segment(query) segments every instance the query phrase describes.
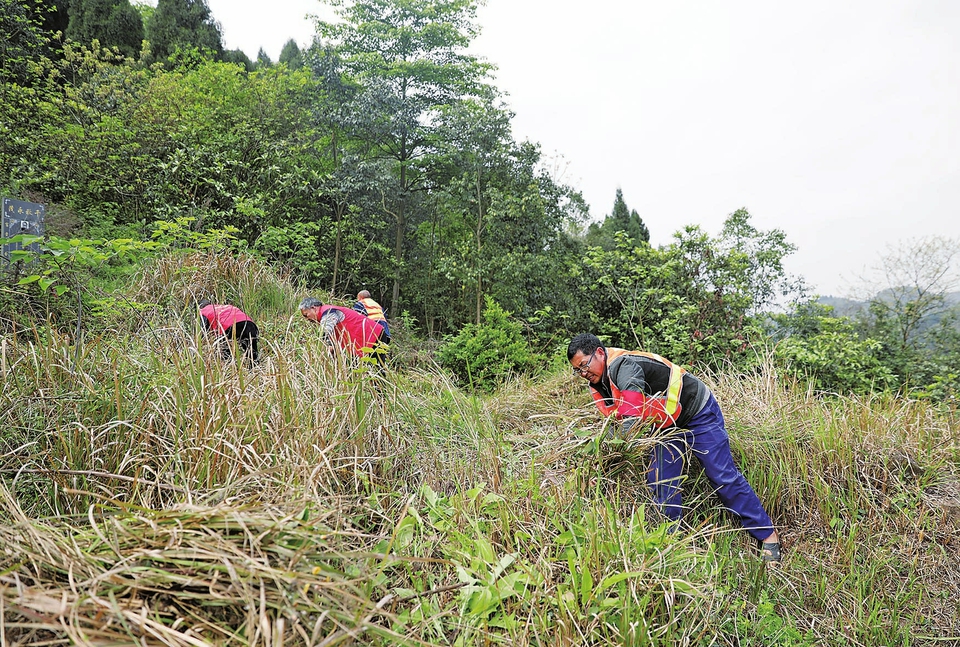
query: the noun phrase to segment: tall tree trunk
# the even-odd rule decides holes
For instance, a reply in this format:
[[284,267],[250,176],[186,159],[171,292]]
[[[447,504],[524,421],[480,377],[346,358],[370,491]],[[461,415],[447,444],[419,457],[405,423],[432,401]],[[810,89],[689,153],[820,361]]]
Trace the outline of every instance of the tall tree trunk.
[[478,215],[476,231],[476,244],[477,242],[476,256],[474,269],[477,283],[476,290],[476,325],[481,324],[482,314],[483,295],[482,288],[482,277],[480,269],[482,247],[483,209],[480,172],[479,167],[477,170],[477,180],[476,187],[477,193]]
[[[330,291],[331,295],[335,294],[341,248],[343,207],[341,202],[337,201],[335,206],[337,218],[337,229],[335,247],[335,255],[333,263],[333,273]],[[338,156],[337,129],[334,127],[331,142],[334,168],[336,168],[338,163]]]
[[[405,228],[405,211],[407,192],[407,173],[405,156],[401,155],[400,163],[399,204],[396,215],[397,225],[395,243],[395,278],[392,293],[391,307],[394,313],[399,313],[400,274],[403,257],[403,244]],[[401,151],[405,151],[405,137],[401,145]]]
[[340,261],[342,238],[342,222],[344,210],[342,203],[338,202],[336,206],[337,223],[335,243],[335,252],[333,262],[332,282],[331,283],[330,293],[335,294],[338,275],[339,259]]
[[391,307],[394,313],[398,313],[399,303],[400,279],[400,273],[402,262],[402,255],[405,223],[404,212],[404,200],[402,197],[397,213],[397,225],[395,251],[395,278],[392,291],[392,296]]

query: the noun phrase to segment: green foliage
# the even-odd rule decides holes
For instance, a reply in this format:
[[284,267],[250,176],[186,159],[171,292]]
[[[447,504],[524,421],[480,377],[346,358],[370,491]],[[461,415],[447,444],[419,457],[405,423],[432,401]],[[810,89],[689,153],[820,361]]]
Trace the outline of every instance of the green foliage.
[[484,82],[492,66],[462,52],[477,32],[474,22],[477,5],[476,0],[376,0],[372,2],[352,3],[328,0],[337,10],[339,22],[318,22],[318,32],[356,86],[348,108],[354,139],[368,151],[367,156],[392,160],[396,191],[382,197],[383,208],[395,221],[393,246],[394,284],[391,307],[399,309],[401,275],[406,280],[406,234],[423,220],[426,214],[421,202],[413,197],[413,191],[430,185],[431,176],[418,160],[432,152],[439,143],[437,117],[448,107],[469,97],[488,96],[491,91]]
[[[143,61],[120,56],[106,48],[70,43],[58,58],[41,58],[30,69],[30,86],[3,85],[7,100],[0,105],[2,183],[49,205],[49,212],[74,214],[69,235],[105,239],[149,235],[151,223],[192,216],[197,231],[235,227],[237,236],[269,258],[287,263],[306,280],[337,293],[353,292],[362,284],[404,283],[406,306],[388,294],[384,304],[394,311],[409,311],[429,336],[438,336],[479,320],[487,294],[526,321],[548,306],[562,318],[584,319],[579,299],[573,315],[566,313],[579,285],[568,269],[579,255],[580,243],[565,235],[570,221],[584,217],[582,197],[551,179],[536,144],[513,142],[509,126],[510,115],[484,80],[491,66],[461,54],[475,31],[473,3],[451,3],[439,10],[412,2],[395,11],[385,4],[369,9],[388,13],[393,28],[376,36],[387,58],[373,62],[347,33],[304,55],[310,67],[275,66],[252,73],[235,64],[213,62],[198,50],[182,48],[166,68]],[[414,27],[423,31],[404,56],[393,56]],[[417,91],[406,96],[399,90],[406,83]],[[539,329],[545,343],[555,331]],[[365,22],[356,29],[365,34],[372,26]],[[423,55],[431,65],[412,64]]]
[[129,0],[72,0],[69,12],[70,18],[66,33],[67,38],[81,43],[92,44],[95,39],[104,47],[115,47],[126,57],[135,57],[140,53],[144,32],[143,23],[140,12],[130,4]]
[[797,304],[793,311],[787,314],[771,316],[778,325],[776,335],[786,335],[775,344],[774,357],[785,373],[804,381],[808,380],[815,390],[844,394],[880,391],[895,386],[897,376],[882,359],[882,343],[872,338],[861,338],[853,322],[847,318],[831,317],[833,308],[812,302]]
[[198,250],[208,252],[220,252],[240,249],[244,247],[243,241],[238,240],[236,236],[237,229],[229,225],[221,229],[210,229],[206,231],[199,231],[192,227],[196,220],[192,217],[181,217],[170,221],[159,221],[153,224],[152,238],[158,246],[167,249],[182,249],[188,251]]
[[[56,282],[79,284],[80,280],[74,273],[100,266],[114,258],[129,259],[144,251],[154,250],[157,246],[149,242],[145,243],[129,239],[98,240],[86,239],[64,239],[54,236],[46,238],[22,234],[8,239],[2,239],[4,243],[18,243],[24,246],[39,245],[38,251],[28,250],[18,250],[10,252],[10,260],[14,262],[25,261],[29,266],[34,263],[38,264],[41,273],[28,275],[18,281],[19,286],[37,282],[43,292]],[[62,285],[55,290],[58,296],[69,288]],[[66,279],[73,276],[73,280]]]
[[146,38],[150,41],[152,54],[155,60],[163,61],[175,54],[178,49],[183,50],[195,49],[218,56],[222,53],[222,39],[219,25],[213,18],[205,0],[158,0],[156,7],[145,25]]
[[50,62],[38,70],[39,91],[16,90],[20,105],[0,107],[8,111],[19,136],[0,141],[0,160],[21,190],[41,193],[47,202],[62,202],[89,224],[103,227],[193,215],[214,226],[230,224],[241,230],[243,237],[252,243],[265,225],[313,210],[320,161],[308,153],[315,140],[302,99],[310,90],[309,74],[270,70],[249,76],[233,64],[203,62],[196,67],[165,72],[142,67],[101,50],[67,47],[62,62]]
[[771,331],[772,338],[778,341],[775,356],[783,369],[791,375],[809,378],[817,390],[863,393],[893,389],[910,396],[948,402],[953,400],[960,384],[960,320],[956,306],[951,306],[949,295],[957,280],[951,264],[959,248],[957,242],[937,236],[918,241],[905,242],[902,248],[883,257],[879,268],[888,284],[873,296],[854,318],[834,317],[831,309],[813,302],[796,303],[788,314],[771,316],[775,326]]
[[[569,368],[486,395],[459,390],[437,367],[394,365],[375,375],[333,361],[312,326],[302,323],[294,308],[304,289],[250,255],[180,249],[174,236],[171,252],[152,258],[116,295],[153,305],[78,341],[39,316],[34,327],[5,332],[0,349],[3,405],[0,412],[0,570],[21,585],[2,589],[7,642],[22,642],[42,633],[46,642],[90,634],[115,644],[139,643],[162,634],[167,643],[247,641],[258,632],[272,643],[504,644],[691,645],[718,640],[745,645],[919,645],[956,635],[956,476],[960,468],[955,416],[929,402],[900,397],[819,397],[772,372],[714,375],[739,465],[786,537],[783,571],[765,570],[749,537],[720,511],[703,476],[690,475],[685,523],[669,532],[648,497],[639,447],[633,468],[615,472],[591,450],[603,427]],[[184,305],[198,292],[241,305],[262,326],[264,359],[253,369],[217,361]],[[91,585],[78,598],[66,572]]]
[[696,227],[689,227],[675,235],[675,243],[657,250],[646,245],[636,246],[622,231],[616,235],[617,244],[614,249],[590,248],[584,260],[586,279],[592,292],[592,329],[609,338],[613,345],[650,350],[686,364],[702,363],[716,367],[727,361],[745,362],[751,359],[750,345],[760,332],[754,316],[778,294],[788,293],[793,287],[782,266],[782,259],[793,250],[779,230],[760,232],[749,226],[749,213],[741,210],[730,215],[719,238],[713,239]]
[[943,315],[936,325],[925,331],[925,347],[915,356],[915,360],[911,365],[911,369],[909,385],[913,394],[919,397],[927,397],[941,402],[956,403],[960,393],[960,315],[956,311]]
[[137,10],[141,17],[141,21],[144,26],[148,23],[156,8],[153,4],[151,4],[146,0],[135,0],[130,4]]
[[273,63],[266,51],[261,47],[258,51],[256,63],[256,69],[263,69],[268,68],[273,66]]
[[21,234],[1,242],[33,247],[10,252],[9,257],[13,264],[4,275],[6,296],[13,297],[0,300],[0,306],[5,312],[5,323],[13,330],[37,330],[39,320],[44,322],[45,335],[70,331],[74,339],[74,363],[78,360],[83,348],[81,341],[84,332],[112,325],[140,307],[125,296],[114,292],[111,283],[119,279],[122,284],[129,267],[144,260],[157,249],[157,243],[127,239],[109,239],[61,238],[56,236],[40,237]]
[[437,354],[440,363],[475,388],[489,392],[512,375],[532,373],[545,359],[532,352],[524,337],[522,324],[511,319],[509,314],[491,298],[487,296],[482,323],[466,325],[458,334],[450,338],[442,345]]
[[7,100],[7,83],[15,83],[22,84],[29,81],[28,67],[31,61],[41,55],[49,40],[49,35],[43,30],[44,7],[42,1],[26,2],[19,0],[0,0],[0,42],[0,98]]
[[17,286],[36,284],[41,293],[45,293],[52,287],[56,296],[61,296],[72,288],[80,289],[86,275],[115,258],[129,260],[142,252],[155,249],[157,245],[126,239],[101,240],[81,239],[63,239],[53,236],[46,238],[21,234],[8,239],[0,239],[3,244],[18,243],[23,246],[38,245],[39,250],[23,249],[10,252],[10,262],[25,262],[31,272],[17,281]]
[[461,102],[443,112],[439,121],[442,144],[427,161],[431,174],[443,179],[443,189],[431,192],[433,214],[419,226],[414,238],[423,251],[412,268],[420,279],[413,282],[431,328],[454,329],[466,321],[479,322],[485,296],[490,296],[524,320],[530,321],[538,310],[549,307],[561,312],[571,308],[567,296],[579,288],[570,280],[567,268],[574,243],[565,233],[567,222],[584,218],[585,207],[580,196],[567,186],[557,183],[544,171],[540,148],[529,143],[517,144],[509,140],[509,114],[494,102],[477,99]]
[[648,229],[636,210],[629,210],[623,197],[622,189],[617,188],[613,209],[610,215],[606,216],[601,224],[595,223],[591,224],[585,236],[585,242],[589,245],[602,247],[609,252],[617,243],[616,233],[623,232],[636,245],[649,242],[650,234]]
[[23,191],[34,191],[46,196],[44,202],[62,202],[87,215],[88,206],[96,205],[90,219],[111,222],[125,209],[137,206],[136,196],[143,191],[144,171],[150,167],[150,157],[136,140],[136,124],[128,112],[146,81],[146,73],[109,50],[66,45],[59,60],[42,59],[35,68],[32,91],[19,93],[14,122],[20,131],[18,137],[0,142],[0,157],[11,181]]
[[235,64],[241,66],[244,71],[251,72],[256,69],[256,65],[242,49],[235,49],[233,50],[225,50],[222,55],[222,60],[225,62]]
[[255,248],[269,259],[296,269],[298,273],[309,284],[319,284],[323,277],[328,276],[332,267],[332,259],[317,252],[322,247],[318,239],[322,234],[323,227],[318,222],[303,222],[281,227],[268,227],[256,241]]
[[291,38],[286,42],[281,50],[278,60],[279,63],[284,64],[291,70],[297,70],[304,66],[304,59],[303,54],[295,40]]

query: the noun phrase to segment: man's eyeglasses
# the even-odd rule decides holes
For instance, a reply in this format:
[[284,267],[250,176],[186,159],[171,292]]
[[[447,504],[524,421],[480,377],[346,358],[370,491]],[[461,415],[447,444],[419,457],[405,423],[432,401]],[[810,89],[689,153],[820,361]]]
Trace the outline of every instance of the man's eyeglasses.
[[583,377],[585,372],[589,371],[591,364],[596,353],[599,348],[596,348],[591,355],[578,366],[572,367],[573,374]]

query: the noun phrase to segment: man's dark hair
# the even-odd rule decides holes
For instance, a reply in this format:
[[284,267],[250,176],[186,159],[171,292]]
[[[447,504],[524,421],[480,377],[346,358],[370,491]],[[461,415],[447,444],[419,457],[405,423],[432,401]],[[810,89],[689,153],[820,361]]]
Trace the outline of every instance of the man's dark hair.
[[197,307],[201,309],[213,303],[210,300],[206,299],[201,299],[201,300],[197,302]]
[[578,351],[586,355],[592,354],[599,348],[604,346],[597,336],[591,333],[582,333],[573,337],[568,346],[567,353],[568,360],[572,360]]

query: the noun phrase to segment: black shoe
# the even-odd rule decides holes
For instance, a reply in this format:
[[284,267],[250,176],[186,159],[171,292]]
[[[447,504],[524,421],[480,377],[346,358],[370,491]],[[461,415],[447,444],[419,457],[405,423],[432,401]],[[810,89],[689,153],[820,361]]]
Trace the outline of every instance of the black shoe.
[[779,566],[781,559],[781,547],[779,542],[761,542],[760,545],[762,561],[771,566]]

